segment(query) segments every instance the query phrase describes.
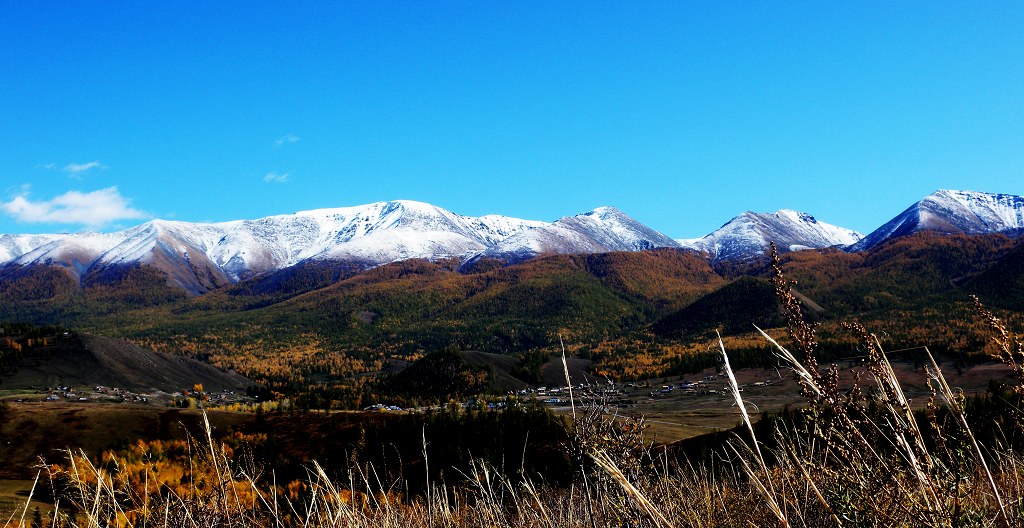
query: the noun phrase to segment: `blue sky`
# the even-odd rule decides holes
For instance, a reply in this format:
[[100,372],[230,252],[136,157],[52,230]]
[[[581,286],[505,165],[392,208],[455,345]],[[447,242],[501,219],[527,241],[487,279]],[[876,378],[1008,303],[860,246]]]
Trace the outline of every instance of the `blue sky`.
[[433,2],[413,1],[305,3],[301,2],[0,2],[0,233],[114,230],[152,218],[219,221],[402,198],[426,201],[469,216],[496,213],[545,221],[611,204],[672,237],[703,236],[743,210],[802,209],[828,222],[867,232],[939,187],[1024,195],[1024,3],[810,2]]

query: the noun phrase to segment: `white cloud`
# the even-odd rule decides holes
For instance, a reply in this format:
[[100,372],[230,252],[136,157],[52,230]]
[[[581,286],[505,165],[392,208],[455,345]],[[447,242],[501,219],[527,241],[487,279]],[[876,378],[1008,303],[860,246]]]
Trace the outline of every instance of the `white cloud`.
[[290,144],[298,142],[300,139],[299,137],[292,134],[287,134],[275,140],[275,146],[280,147],[286,144]]
[[84,163],[71,163],[67,165],[63,169],[64,171],[72,173],[80,173],[85,172],[94,168],[99,168],[104,167],[102,163],[96,160],[90,162]]
[[27,188],[11,200],[0,205],[0,209],[20,222],[30,223],[77,224],[92,229],[97,229],[120,220],[146,218],[146,213],[129,207],[129,200],[120,195],[117,187],[110,187],[105,189],[84,193],[76,191],[69,191],[50,200],[31,201]]
[[268,172],[263,178],[264,181],[270,183],[284,183],[289,181],[290,173],[284,173]]
[[103,169],[108,168],[98,160],[84,163],[71,163],[63,167],[62,170],[74,176],[79,176],[93,169]]

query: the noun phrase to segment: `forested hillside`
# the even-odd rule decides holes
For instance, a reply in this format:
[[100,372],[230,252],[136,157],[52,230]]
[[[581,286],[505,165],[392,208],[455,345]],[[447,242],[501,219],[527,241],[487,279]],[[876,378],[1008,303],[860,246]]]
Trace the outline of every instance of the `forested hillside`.
[[[716,330],[724,335],[738,364],[765,364],[764,341],[752,338],[753,324],[770,327],[782,324],[767,279],[771,273],[766,261],[713,265],[706,255],[684,250],[662,249],[653,251],[547,256],[512,265],[483,260],[464,270],[453,260],[408,260],[364,270],[359,266],[308,266],[253,279],[193,297],[169,286],[156,270],[142,266],[124,268],[113,280],[77,282],[57,268],[9,271],[0,280],[0,290],[8,301],[0,307],[0,319],[52,324],[129,340],[153,349],[203,360],[238,372],[281,393],[322,392],[337,401],[359,405],[372,398],[365,373],[384,372],[436,352],[474,350],[517,357],[558,351],[562,341],[571,354],[594,360],[594,373],[629,379],[685,372],[714,364],[707,345]],[[820,324],[821,354],[836,356],[857,354],[855,341],[838,323],[857,319],[877,330],[895,348],[925,344],[940,352],[955,351],[963,362],[983,352],[986,336],[970,305],[969,294],[977,294],[1007,318],[1020,319],[1022,242],[1002,235],[940,235],[921,233],[888,241],[867,252],[847,253],[835,250],[808,250],[784,254],[781,262],[809,316]]]

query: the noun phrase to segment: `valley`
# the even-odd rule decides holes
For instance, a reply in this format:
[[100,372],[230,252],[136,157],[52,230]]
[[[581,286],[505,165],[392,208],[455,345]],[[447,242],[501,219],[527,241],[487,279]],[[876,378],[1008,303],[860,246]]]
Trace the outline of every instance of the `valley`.
[[[149,476],[145,457],[155,456],[169,491],[192,492],[175,475],[199,461],[198,475],[216,471],[194,455],[210,425],[208,441],[222,444],[230,463],[272,468],[288,489],[302,490],[314,460],[335,480],[369,465],[414,496],[424,490],[410,473],[465,486],[478,458],[497,465],[516,458],[523,476],[537,473],[556,489],[570,479],[581,462],[565,450],[584,436],[585,409],[603,409],[599,424],[608,436],[636,434],[648,448],[680,461],[722,443],[742,423],[717,346],[720,335],[751,421],[798,420],[809,399],[757,328],[792,347],[792,309],[813,329],[815,355],[822,369],[835,364],[834,388],[852,394],[879,375],[867,368],[864,338],[848,324],[863,324],[886,351],[911,412],[931,412],[925,346],[934,353],[957,393],[984,407],[1018,380],[1012,368],[992,360],[1001,353],[982,303],[1005,328],[1024,328],[1024,245],[1011,214],[1023,203],[1004,196],[939,191],[867,237],[796,212],[744,213],[705,238],[678,242],[649,230],[612,207],[546,224],[496,217],[472,219],[413,202],[382,203],[362,208],[317,211],[269,220],[202,226],[157,222],[118,234],[0,240],[24,253],[0,269],[0,373],[0,505],[15,514],[44,458],[53,474],[66,475],[69,452]],[[296,254],[231,242],[248,238],[262,242],[288,240]],[[115,239],[132,252],[117,256],[96,241]],[[764,255],[773,240],[786,241],[776,261]],[[964,221],[963,204],[973,205],[981,224]],[[42,494],[33,505],[47,512],[53,501]],[[265,476],[250,485],[271,490]],[[412,253],[372,253],[383,247]],[[936,222],[936,211],[949,213],[948,221]]]

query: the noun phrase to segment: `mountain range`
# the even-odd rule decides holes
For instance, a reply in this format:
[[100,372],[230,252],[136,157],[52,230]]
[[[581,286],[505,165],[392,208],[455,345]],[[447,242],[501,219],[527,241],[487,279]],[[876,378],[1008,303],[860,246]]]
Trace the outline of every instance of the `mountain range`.
[[168,283],[196,294],[299,265],[341,262],[365,269],[396,261],[418,258],[437,261],[455,258],[465,267],[489,258],[511,264],[547,254],[586,254],[666,248],[689,249],[706,255],[711,261],[744,261],[763,256],[771,241],[782,251],[836,247],[849,251],[868,250],[892,239],[922,231],[971,234],[990,233],[1020,234],[1024,229],[1024,197],[980,192],[940,190],[916,203],[868,235],[820,221],[808,214],[787,209],[769,213],[743,212],[703,238],[673,240],[611,206],[547,222],[492,215],[469,218],[426,203],[400,200],[350,207],[313,210],[252,220],[206,223],[154,220],[119,232],[36,235],[0,234],[0,279],[14,270],[42,266],[59,269],[79,280],[141,264],[157,268],[168,276]]

